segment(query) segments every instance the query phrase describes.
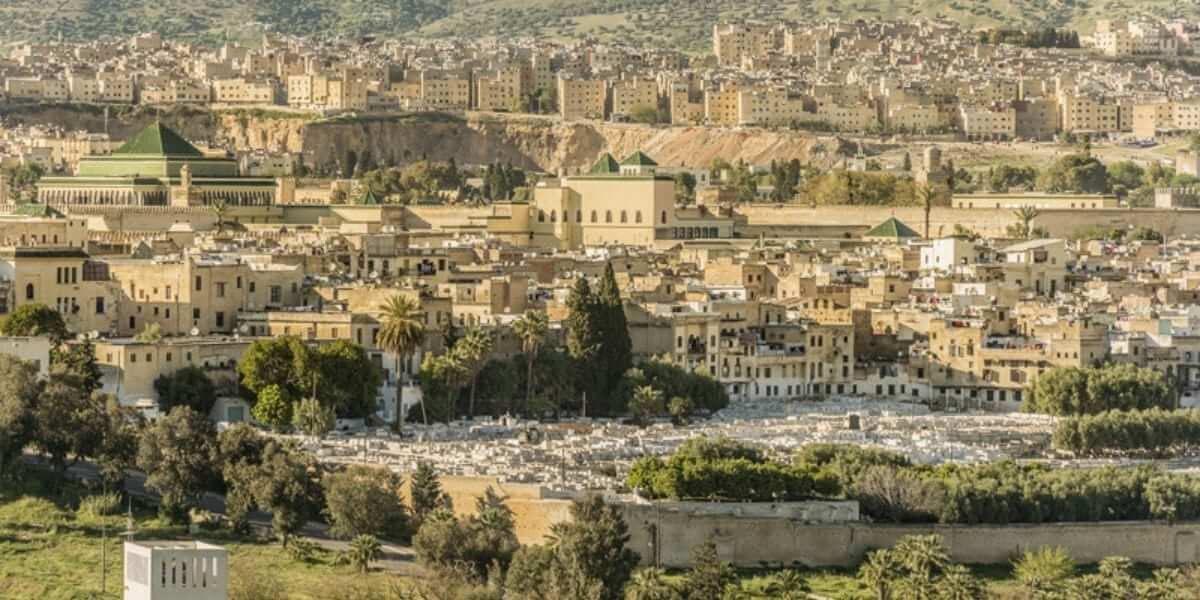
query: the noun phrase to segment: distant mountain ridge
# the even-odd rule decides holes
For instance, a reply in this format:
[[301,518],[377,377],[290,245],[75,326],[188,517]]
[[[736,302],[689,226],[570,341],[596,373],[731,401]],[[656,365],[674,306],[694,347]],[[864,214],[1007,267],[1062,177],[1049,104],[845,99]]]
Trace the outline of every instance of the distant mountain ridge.
[[1089,31],[1096,19],[1141,15],[1163,18],[1200,18],[1200,3],[1171,0],[873,0],[795,0],[779,2],[768,0],[200,0],[0,0],[0,17],[6,25],[0,33],[2,41],[64,39],[76,41],[148,31],[211,42],[239,38],[263,26],[287,34],[395,37],[407,35],[484,37],[492,35],[508,38],[526,36],[569,40],[589,37],[698,51],[709,48],[712,24],[725,19],[754,19],[766,21],[824,17],[901,19],[919,17],[945,17],[969,27],[1068,27]]

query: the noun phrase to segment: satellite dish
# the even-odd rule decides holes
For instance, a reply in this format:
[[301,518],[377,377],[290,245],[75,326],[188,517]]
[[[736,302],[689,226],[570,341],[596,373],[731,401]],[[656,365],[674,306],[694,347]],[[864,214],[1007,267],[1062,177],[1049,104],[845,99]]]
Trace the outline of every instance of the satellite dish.
[[249,326],[247,324],[243,324],[238,327],[239,332],[244,333],[248,333],[249,330]]
[[189,335],[193,336],[198,336],[200,333],[199,329],[195,327],[194,327],[189,331]]

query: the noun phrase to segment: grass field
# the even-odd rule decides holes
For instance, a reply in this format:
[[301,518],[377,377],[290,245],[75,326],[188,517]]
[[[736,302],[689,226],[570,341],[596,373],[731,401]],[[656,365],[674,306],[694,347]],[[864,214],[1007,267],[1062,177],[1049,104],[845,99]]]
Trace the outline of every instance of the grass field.
[[[127,526],[125,515],[98,517],[78,513],[75,509],[85,492],[75,487],[56,495],[45,493],[45,486],[35,485],[19,489],[0,490],[0,598],[7,600],[120,600],[122,581],[121,533]],[[198,538],[225,546],[230,551],[230,600],[399,600],[412,597],[403,592],[417,586],[431,587],[430,583],[374,571],[364,576],[348,566],[335,565],[332,553],[319,551],[311,562],[297,561],[274,542],[230,535],[226,530],[204,531]],[[854,570],[840,569],[801,570],[814,593],[830,599],[869,600],[874,596],[856,580]],[[1011,565],[972,565],[973,572],[988,584],[988,597],[1014,600],[1026,597],[1012,578]],[[185,528],[165,525],[146,508],[135,508],[136,539],[188,539]],[[750,598],[766,600],[771,597],[764,591],[772,576],[770,571],[746,570],[739,572],[742,587]],[[102,526],[107,528],[107,581],[102,583]],[[668,577],[680,583],[686,573],[674,570]],[[1150,577],[1150,568],[1138,567],[1138,577]],[[1094,566],[1084,566],[1081,573],[1094,572]]]

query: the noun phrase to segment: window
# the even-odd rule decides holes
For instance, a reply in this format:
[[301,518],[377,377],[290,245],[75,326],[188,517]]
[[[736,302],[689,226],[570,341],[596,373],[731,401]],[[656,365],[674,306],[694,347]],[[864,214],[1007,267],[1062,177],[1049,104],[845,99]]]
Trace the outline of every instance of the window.
[[270,296],[269,302],[274,303],[280,303],[282,299],[282,286],[270,286],[269,292]]
[[224,312],[218,311],[215,313],[216,327],[219,328],[224,328]]
[[238,289],[242,289],[242,278],[241,276],[237,276],[235,280],[235,288]]
[[606,213],[606,223],[612,223],[613,221],[613,217],[612,212],[611,210],[607,210]]
[[577,210],[576,213],[576,222],[578,223],[582,223],[583,221],[583,214],[581,210]]
[[226,286],[225,282],[216,282],[216,293],[217,297],[221,298],[225,297],[225,286]]
[[35,296],[34,285],[31,283],[26,285],[25,292],[25,296],[27,300],[33,300]]
[[105,302],[103,297],[96,297],[95,302],[95,314],[105,314]]
[[598,218],[597,211],[593,210],[591,213],[591,223],[596,223],[598,222]]
[[620,213],[620,222],[622,223],[626,223],[628,222],[628,218],[627,213],[624,209]]
[[666,224],[667,222],[667,213],[665,210],[661,212],[660,220],[662,224]]
[[538,213],[538,222],[541,223],[545,222],[546,218],[545,212],[543,210],[539,210]]
[[135,321],[135,317],[130,315],[129,320],[129,327],[132,331],[136,329]]
[[635,212],[635,223],[642,223],[643,219],[642,213],[640,210]]
[[201,291],[202,289],[202,280],[201,276],[196,276],[195,279],[195,283],[194,287],[195,291]]
[[201,317],[201,312],[199,308],[193,308],[193,319],[198,321]]
[[557,221],[557,211],[553,209],[550,213],[550,222],[552,223],[556,223]]

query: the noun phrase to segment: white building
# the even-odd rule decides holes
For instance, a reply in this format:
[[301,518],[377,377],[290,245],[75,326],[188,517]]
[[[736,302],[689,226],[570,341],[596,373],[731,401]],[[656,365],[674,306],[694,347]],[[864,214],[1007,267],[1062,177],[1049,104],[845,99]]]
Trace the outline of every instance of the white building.
[[229,564],[227,551],[221,547],[200,542],[180,541],[141,541],[124,543],[124,600],[226,600],[228,595]]

